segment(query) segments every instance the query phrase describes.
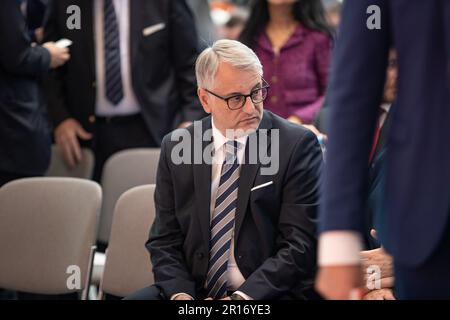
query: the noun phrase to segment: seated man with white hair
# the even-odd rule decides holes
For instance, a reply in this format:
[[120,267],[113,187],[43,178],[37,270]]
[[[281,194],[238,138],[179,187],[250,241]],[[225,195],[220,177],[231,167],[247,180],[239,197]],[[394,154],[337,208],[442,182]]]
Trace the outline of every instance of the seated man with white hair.
[[316,269],[316,217],[318,206],[319,178],[323,161],[318,141],[312,132],[263,110],[263,103],[269,87],[263,78],[262,66],[254,52],[240,42],[229,40],[219,40],[199,56],[196,65],[199,98],[204,110],[211,115],[185,129],[178,129],[165,137],[162,144],[155,195],[156,216],[147,245],[153,266],[155,284],[132,295],[127,299],[170,299],[175,300],[206,299],[309,299],[318,297],[312,288]]

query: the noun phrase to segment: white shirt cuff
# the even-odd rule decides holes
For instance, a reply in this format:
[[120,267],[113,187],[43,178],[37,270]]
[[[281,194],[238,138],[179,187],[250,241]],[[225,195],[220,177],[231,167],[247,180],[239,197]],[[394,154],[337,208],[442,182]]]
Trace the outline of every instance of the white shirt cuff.
[[184,293],[178,293],[173,295],[172,295],[170,299],[171,300],[175,300],[176,298],[177,297],[183,294],[184,295],[188,296],[188,298],[189,296],[191,300],[194,300],[194,298],[188,294]]
[[319,247],[318,258],[318,262],[319,266],[331,266],[354,265],[360,264],[360,252],[362,249],[362,240],[359,232],[349,231],[327,231],[320,235],[318,249]]
[[240,296],[245,300],[254,300],[254,299],[244,293],[240,291],[235,291],[234,294],[236,294]]

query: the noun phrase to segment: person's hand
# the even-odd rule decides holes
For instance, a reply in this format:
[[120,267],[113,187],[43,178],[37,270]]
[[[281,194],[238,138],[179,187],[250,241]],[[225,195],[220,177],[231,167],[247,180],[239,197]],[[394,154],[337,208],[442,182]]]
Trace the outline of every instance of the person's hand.
[[188,295],[184,294],[180,294],[173,299],[174,300],[192,300],[192,298]]
[[363,298],[364,291],[362,287],[362,281],[363,277],[361,273],[361,269],[360,265],[351,265],[347,266],[328,266],[320,267],[316,281],[316,289],[325,299],[334,300],[359,300]]
[[65,64],[70,58],[69,50],[66,48],[61,48],[57,46],[54,42],[47,42],[42,45],[42,46],[49,51],[51,58],[50,64],[50,68],[53,69],[57,68]]
[[[384,248],[382,246],[378,249],[361,252],[363,267],[365,270],[372,265],[376,265],[380,267],[381,271],[381,278],[392,278],[391,280],[393,284],[393,275],[394,277],[393,268],[393,259],[389,254],[385,252]],[[378,236],[376,230],[372,229],[370,233],[374,239],[378,240]]]
[[396,300],[391,289],[378,289],[380,290],[375,290],[371,291],[364,296],[363,300]]
[[[365,276],[366,284],[369,279],[370,274],[366,271],[371,267],[375,265],[379,267],[381,272],[380,279],[380,289],[386,288],[390,288],[394,287],[394,283],[393,260],[391,256],[387,253],[385,251],[383,247],[372,250],[367,251],[363,251],[360,253],[362,261],[363,272]],[[370,233],[373,238],[378,239],[376,230],[372,229]]]
[[72,168],[78,163],[82,160],[81,149],[79,144],[78,139],[79,138],[83,140],[88,140],[92,139],[92,135],[84,130],[77,120],[69,118],[64,121],[57,126],[55,130],[55,140],[59,151],[67,166]]
[[231,299],[228,295],[227,297],[220,299],[221,300],[227,301],[231,301]]
[[389,278],[393,278],[394,275],[393,270],[393,260],[391,256],[385,252],[383,248],[381,248],[365,251],[360,252],[363,270],[367,278],[367,274],[366,270],[372,266],[378,266],[381,271],[381,279]]

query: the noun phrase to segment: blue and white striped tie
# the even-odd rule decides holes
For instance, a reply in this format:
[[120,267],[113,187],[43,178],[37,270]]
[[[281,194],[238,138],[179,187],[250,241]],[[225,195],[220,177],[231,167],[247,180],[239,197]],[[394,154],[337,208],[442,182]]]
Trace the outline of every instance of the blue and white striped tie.
[[230,252],[231,241],[234,229],[235,213],[237,205],[237,197],[239,180],[240,168],[237,158],[238,142],[234,141],[228,141],[226,145],[226,156],[222,168],[219,186],[217,192],[216,200],[210,226],[210,248],[209,265],[206,283],[206,288],[208,293],[208,297],[216,298],[222,298],[226,295],[227,289],[227,268]]
[[124,96],[123,89],[121,67],[120,36],[116,12],[114,6],[113,0],[104,0],[104,53],[105,61],[104,59],[105,69],[105,94],[108,100],[115,106],[122,100]]

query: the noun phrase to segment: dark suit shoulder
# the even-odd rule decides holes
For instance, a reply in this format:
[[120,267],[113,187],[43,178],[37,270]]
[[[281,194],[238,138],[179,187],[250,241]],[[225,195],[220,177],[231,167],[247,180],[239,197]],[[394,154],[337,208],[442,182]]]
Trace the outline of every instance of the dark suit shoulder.
[[181,141],[181,137],[185,138],[189,137],[193,141],[195,135],[201,134],[203,135],[206,130],[211,129],[211,116],[207,116],[200,120],[195,122],[186,128],[182,129],[176,129],[170,132],[164,136],[161,145],[163,147],[170,148]]
[[317,140],[315,134],[308,129],[300,125],[295,124],[270,112],[266,112],[270,118],[272,122],[272,129],[279,129],[280,140],[283,144],[283,148],[288,146],[295,145],[301,141],[306,141]]

